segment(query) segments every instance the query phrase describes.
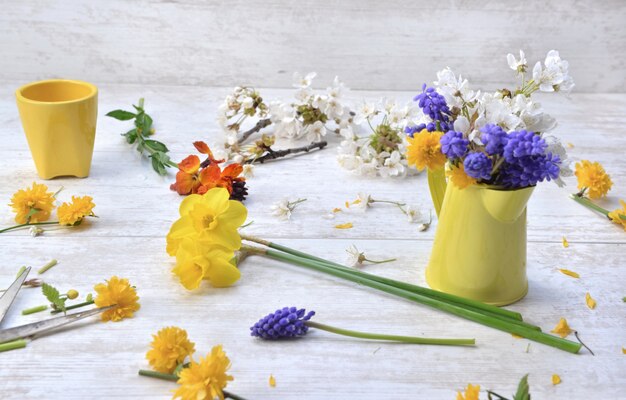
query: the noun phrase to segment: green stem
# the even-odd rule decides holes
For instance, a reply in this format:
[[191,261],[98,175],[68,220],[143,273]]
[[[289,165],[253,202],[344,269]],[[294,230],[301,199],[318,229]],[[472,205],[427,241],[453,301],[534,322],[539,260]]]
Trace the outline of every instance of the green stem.
[[142,376],[150,377],[165,380],[177,382],[179,378],[176,375],[172,374],[158,372],[156,371],[140,369],[138,372],[139,375]]
[[[571,194],[570,196],[573,200],[582,205],[588,208],[604,215],[610,219],[609,215],[610,211],[603,208],[599,206],[594,203],[589,199],[583,196],[584,190],[576,194]],[[618,214],[622,220],[626,220],[626,215],[622,214]]]
[[41,268],[38,270],[38,274],[43,274],[58,263],[56,259],[53,259],[50,261]]
[[371,203],[383,203],[392,204],[397,206],[399,207],[407,205],[404,203],[394,201],[386,200],[380,200],[372,199],[368,202]]
[[[86,301],[81,303],[73,304],[75,305],[67,306],[65,309],[65,311],[67,311],[79,308],[84,307],[88,305],[94,304],[94,301],[92,300],[88,301]],[[54,310],[50,312],[52,313],[50,314],[56,314],[64,311],[62,310]]]
[[20,340],[17,340],[0,344],[0,352],[8,351],[23,348],[25,348],[27,344],[27,341],[23,339],[18,339]]
[[373,264],[379,264],[391,262],[398,260],[395,258],[389,259],[377,261],[366,258],[363,260]]
[[336,268],[345,272],[349,272],[361,277],[377,281],[422,295],[440,299],[441,300],[458,304],[464,306],[470,307],[504,317],[521,321],[522,317],[520,313],[515,312],[473,300],[423,287],[359,271],[344,266],[291,248],[251,236],[241,235],[242,239],[252,241],[286,253],[324,263],[331,267]]
[[20,224],[6,228],[0,230],[0,233],[2,233],[13,230],[30,226],[48,225],[59,224],[59,221],[50,221],[52,222],[48,222],[28,223]]
[[[155,378],[163,380],[171,381],[176,382],[179,380],[179,377],[173,374],[162,373],[160,372],[149,370],[140,369],[138,372],[138,375],[143,376]],[[223,394],[225,398],[229,398],[235,400],[246,400],[246,399],[233,393],[223,390]]]
[[268,258],[284,261],[322,272],[360,284],[422,304],[426,305],[493,328],[517,335],[572,353],[577,353],[582,346],[578,343],[543,333],[510,320],[504,320],[450,303],[404,290],[372,280],[362,278],[355,275],[325,265],[311,260],[280,252],[269,249],[264,253]]
[[45,311],[48,307],[47,305],[42,305],[34,307],[22,310],[22,315],[28,315],[39,312]]
[[327,331],[333,333],[346,336],[366,339],[390,341],[414,344],[448,345],[457,346],[471,346],[475,345],[475,339],[452,339],[430,338],[424,338],[408,336],[404,336],[381,334],[377,334],[348,330],[339,328],[311,321],[306,321],[305,324],[310,327]]

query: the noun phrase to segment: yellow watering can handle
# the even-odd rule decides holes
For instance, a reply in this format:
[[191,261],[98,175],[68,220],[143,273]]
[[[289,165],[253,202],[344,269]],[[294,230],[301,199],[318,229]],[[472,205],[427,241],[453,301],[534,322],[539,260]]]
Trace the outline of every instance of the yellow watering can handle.
[[436,212],[437,218],[439,216],[447,186],[446,182],[445,173],[445,169],[446,168],[442,167],[435,170],[428,169],[427,172],[428,181],[431,197]]

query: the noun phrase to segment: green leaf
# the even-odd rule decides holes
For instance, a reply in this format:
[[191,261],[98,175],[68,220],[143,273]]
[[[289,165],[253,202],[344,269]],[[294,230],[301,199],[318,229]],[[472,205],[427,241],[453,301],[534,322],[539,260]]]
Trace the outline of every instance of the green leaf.
[[520,380],[516,394],[514,396],[513,400],[529,400],[531,399],[529,391],[528,377],[528,373]]
[[130,120],[136,117],[134,116],[137,116],[133,113],[128,111],[121,110],[117,109],[119,110],[113,110],[105,115],[116,119],[122,121]]
[[147,114],[144,114],[144,124],[143,129],[144,127],[145,136],[148,136],[152,134],[150,131],[152,127],[153,121],[151,117]]
[[60,292],[56,288],[49,284],[43,282],[42,287],[42,292],[47,299],[54,305],[59,309],[65,313],[65,298],[61,298]]
[[155,140],[147,139],[145,140],[144,141],[145,145],[156,151],[161,152],[168,152],[169,150],[166,146],[166,145],[161,142]]
[[132,129],[121,136],[125,136],[127,141],[129,144],[133,144],[136,141],[137,137],[136,129]]

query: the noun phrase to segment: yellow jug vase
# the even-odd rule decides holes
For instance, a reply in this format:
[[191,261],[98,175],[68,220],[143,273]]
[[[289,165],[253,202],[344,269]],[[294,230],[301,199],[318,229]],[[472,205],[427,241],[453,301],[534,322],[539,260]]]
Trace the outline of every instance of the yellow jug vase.
[[68,176],[85,177],[89,175],[94,145],[97,114],[97,87],[87,82],[59,79],[35,82],[23,86],[16,91],[16,99],[23,127],[38,174],[43,179],[49,179],[59,176]]
[[524,297],[528,289],[526,273],[526,205],[535,187],[512,190],[500,190],[483,185],[473,185],[461,190],[453,184],[449,183],[445,191],[431,255],[426,271],[427,282],[434,289],[495,305],[504,305],[513,303]]

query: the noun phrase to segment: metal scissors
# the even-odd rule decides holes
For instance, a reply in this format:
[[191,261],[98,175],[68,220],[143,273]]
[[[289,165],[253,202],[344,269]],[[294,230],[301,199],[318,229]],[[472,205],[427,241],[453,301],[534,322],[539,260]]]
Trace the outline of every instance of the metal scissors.
[[[58,317],[5,329],[0,329],[0,344],[6,344],[23,339],[34,339],[36,336],[83,319],[101,313],[115,306],[108,306]],[[32,267],[28,267],[22,272],[0,298],[0,324],[11,306]],[[14,347],[8,349],[24,347],[27,342],[24,341]]]

